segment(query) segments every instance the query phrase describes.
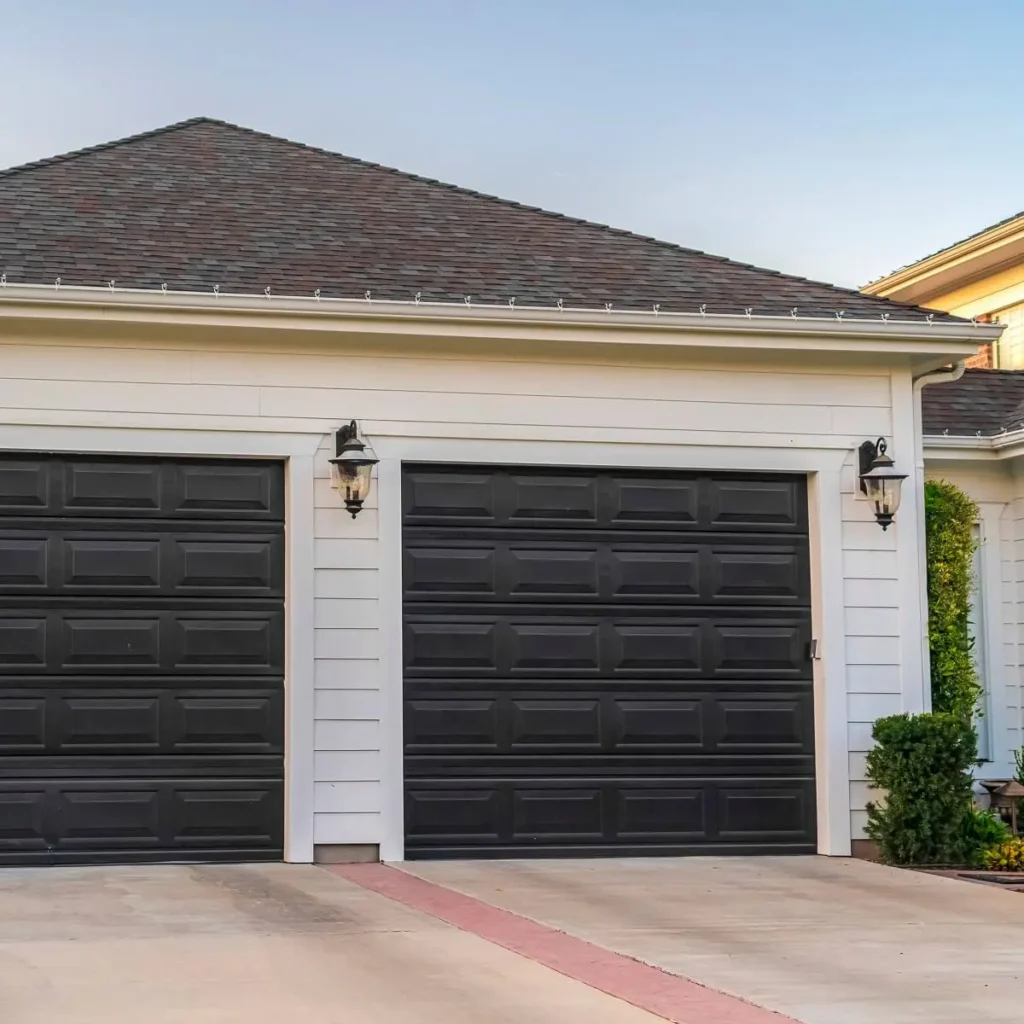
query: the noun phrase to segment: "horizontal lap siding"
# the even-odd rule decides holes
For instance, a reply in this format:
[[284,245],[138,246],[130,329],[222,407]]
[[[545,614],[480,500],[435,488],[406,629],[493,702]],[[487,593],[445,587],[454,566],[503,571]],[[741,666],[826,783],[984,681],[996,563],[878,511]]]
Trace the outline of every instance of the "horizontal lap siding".
[[846,676],[850,779],[850,799],[853,840],[863,839],[866,820],[866,804],[870,798],[865,771],[865,755],[872,745],[871,734],[872,723],[879,717],[901,712],[902,704],[899,638],[897,541],[899,522],[883,532],[874,520],[867,503],[859,498],[854,464],[852,455],[843,471],[842,504],[843,565],[847,662]]
[[[335,351],[209,348],[184,342],[158,347],[76,342],[0,344],[0,419],[7,423],[255,431],[311,431],[325,434],[315,462],[315,842],[375,844],[381,841],[381,707],[377,489],[356,521],[346,514],[329,480],[330,431],[349,418],[361,419],[371,432],[502,439],[623,440],[653,443],[843,448],[891,431],[889,375],[818,371],[805,365],[761,364],[747,358],[691,366],[588,361],[571,362]],[[862,813],[862,764],[871,713],[886,713],[899,698],[899,671],[892,625],[884,610],[896,605],[895,531],[883,535],[853,496],[853,470],[848,468],[843,504],[844,582],[850,662],[846,676],[855,816]]]

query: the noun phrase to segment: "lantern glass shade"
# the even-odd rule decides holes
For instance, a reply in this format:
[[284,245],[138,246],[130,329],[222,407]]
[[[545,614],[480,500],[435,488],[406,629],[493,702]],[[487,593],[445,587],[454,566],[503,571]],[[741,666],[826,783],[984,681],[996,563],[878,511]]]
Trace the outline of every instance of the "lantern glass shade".
[[372,481],[372,472],[376,459],[347,460],[338,458],[331,460],[332,484],[344,500],[346,508],[354,518],[362,508],[369,493]]
[[860,485],[863,492],[871,504],[877,521],[885,531],[892,522],[900,504],[902,485],[907,475],[897,471],[893,461],[887,454],[887,445],[881,437],[877,442],[865,442],[861,447],[861,464]]
[[356,426],[353,422],[349,427],[339,431],[338,439],[337,456],[330,460],[332,485],[344,500],[346,508],[354,518],[362,508],[371,488],[373,467],[378,461],[356,434]]
[[891,523],[899,507],[901,498],[902,476],[873,476],[869,475],[863,479],[867,496],[873,505],[876,518],[882,525],[884,530]]

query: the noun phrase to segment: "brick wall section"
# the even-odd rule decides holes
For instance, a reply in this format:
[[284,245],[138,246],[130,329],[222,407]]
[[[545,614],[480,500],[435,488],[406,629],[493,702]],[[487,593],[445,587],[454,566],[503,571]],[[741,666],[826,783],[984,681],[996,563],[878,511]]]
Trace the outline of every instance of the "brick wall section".
[[994,368],[993,351],[993,345],[990,343],[980,346],[976,354],[964,361],[967,368],[990,369]]

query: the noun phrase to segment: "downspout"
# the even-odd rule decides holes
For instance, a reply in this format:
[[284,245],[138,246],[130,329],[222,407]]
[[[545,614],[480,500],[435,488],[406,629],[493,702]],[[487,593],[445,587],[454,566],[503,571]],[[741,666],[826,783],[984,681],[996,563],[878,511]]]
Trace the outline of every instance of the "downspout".
[[920,481],[920,498],[918,510],[918,563],[921,567],[918,591],[920,620],[923,625],[921,640],[921,663],[926,677],[924,691],[927,706],[926,710],[930,710],[930,647],[928,639],[928,621],[927,554],[925,505],[923,492],[925,467],[923,437],[922,390],[927,386],[939,383],[949,383],[959,380],[965,372],[965,361],[960,359],[952,368],[927,373],[913,380],[914,460],[915,479]]

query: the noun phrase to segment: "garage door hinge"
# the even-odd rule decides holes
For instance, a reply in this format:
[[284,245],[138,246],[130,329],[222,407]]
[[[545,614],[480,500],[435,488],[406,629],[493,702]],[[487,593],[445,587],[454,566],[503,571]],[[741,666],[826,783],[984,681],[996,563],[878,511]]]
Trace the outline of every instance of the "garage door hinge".
[[812,638],[810,642],[810,658],[813,660],[820,660],[819,645],[817,638]]

